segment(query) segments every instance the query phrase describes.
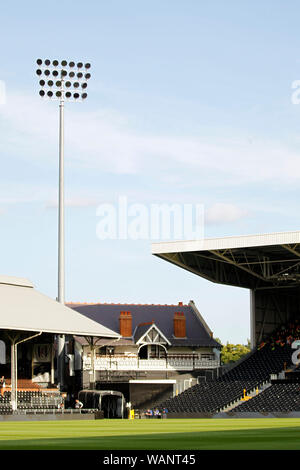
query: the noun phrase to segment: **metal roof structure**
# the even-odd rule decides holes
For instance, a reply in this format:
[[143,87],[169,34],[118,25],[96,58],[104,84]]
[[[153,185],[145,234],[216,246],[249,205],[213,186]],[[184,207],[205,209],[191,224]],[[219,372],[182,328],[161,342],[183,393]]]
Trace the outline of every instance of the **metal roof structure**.
[[300,285],[300,230],[291,232],[282,232],[266,234],[248,235],[187,241],[179,241],[152,243],[152,254],[168,261],[213,282],[252,289],[263,289],[283,287],[292,287]]
[[1,311],[0,320],[0,329],[7,330],[27,331],[84,336],[90,336],[112,338],[120,338],[119,334],[73,310],[37,291],[29,280],[7,276],[0,276],[0,307]]
[[212,282],[232,286],[245,288],[250,290],[250,328],[251,346],[255,347],[257,343],[270,334],[280,325],[286,324],[290,319],[299,318],[300,312],[300,231],[215,238],[187,241],[161,242],[152,244],[152,254]]

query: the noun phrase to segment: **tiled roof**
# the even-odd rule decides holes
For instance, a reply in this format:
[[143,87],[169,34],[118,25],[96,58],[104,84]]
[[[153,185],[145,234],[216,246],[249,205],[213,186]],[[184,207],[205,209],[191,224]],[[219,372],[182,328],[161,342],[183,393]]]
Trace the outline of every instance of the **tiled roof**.
[[[132,334],[136,340],[136,328],[141,329],[141,324],[148,323],[147,330],[153,321],[172,345],[196,347],[196,346],[209,347],[220,347],[220,345],[211,337],[190,305],[166,305],[144,304],[127,304],[87,303],[68,303],[67,305],[82,314],[114,331],[119,333],[119,317],[121,311],[130,311],[132,315]],[[173,334],[173,321],[174,313],[179,311],[183,312],[186,318],[186,338],[175,338]]]
[[153,323],[152,322],[150,323],[143,323],[137,326],[134,332],[134,339],[135,343],[147,332]]

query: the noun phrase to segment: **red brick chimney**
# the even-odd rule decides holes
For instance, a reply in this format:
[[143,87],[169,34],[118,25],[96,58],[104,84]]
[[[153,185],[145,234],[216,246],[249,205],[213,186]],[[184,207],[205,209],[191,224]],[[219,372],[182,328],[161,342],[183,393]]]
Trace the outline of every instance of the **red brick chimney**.
[[186,320],[185,316],[183,312],[175,312],[173,321],[174,327],[174,336],[177,338],[182,338],[186,337]]
[[121,311],[120,314],[119,320],[120,332],[121,336],[126,337],[131,337],[132,335],[132,317],[131,312],[129,312]]

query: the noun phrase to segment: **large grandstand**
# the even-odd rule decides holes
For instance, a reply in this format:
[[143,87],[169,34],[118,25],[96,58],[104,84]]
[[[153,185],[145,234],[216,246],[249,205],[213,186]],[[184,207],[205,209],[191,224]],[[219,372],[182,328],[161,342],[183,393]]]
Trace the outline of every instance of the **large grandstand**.
[[[237,363],[228,368],[222,367],[218,359],[218,344],[213,340],[212,333],[193,303],[170,306],[131,306],[118,304],[70,304],[65,306],[37,292],[28,280],[5,277],[0,277],[0,293],[4,315],[0,319],[0,377],[5,376],[5,387],[1,387],[0,412],[1,416],[24,412],[62,414],[75,412],[75,398],[82,395],[85,409],[95,414],[101,403],[108,403],[106,417],[127,417],[131,401],[134,408],[141,402],[137,394],[145,396],[150,391],[147,407],[168,408],[168,418],[240,416],[295,413],[300,412],[300,379],[297,350],[300,339],[300,318],[299,314],[300,296],[300,231],[253,236],[154,244],[152,253],[213,282],[247,288],[251,293],[250,317],[251,351]],[[67,348],[64,352],[67,389],[61,388],[58,382],[57,361],[60,353],[55,346],[59,334],[67,334]],[[136,416],[145,417],[144,410],[141,405]],[[182,383],[188,382],[187,386],[178,389],[179,377]],[[153,394],[155,387],[164,393]]]
[[66,356],[64,351],[59,351],[56,346],[58,335],[65,334],[70,338],[74,335],[89,337],[102,337],[118,339],[119,334],[89,319],[77,312],[42,294],[36,290],[31,282],[26,279],[17,278],[9,276],[0,276],[0,294],[2,314],[0,318],[0,375],[1,379],[0,414],[8,415],[24,412],[52,412],[63,413],[66,400],[68,398],[58,382],[57,367],[58,358],[61,353],[65,361],[68,360],[66,370],[74,396],[78,394],[72,359],[73,355]]
[[246,288],[250,290],[250,326],[252,350],[241,362],[216,379],[195,385],[177,396],[155,406],[166,406],[174,416],[187,415],[194,416],[205,413],[261,413],[296,412],[300,411],[299,403],[300,393],[300,380],[297,372],[298,361],[294,359],[293,343],[300,338],[300,317],[299,313],[300,299],[300,232],[279,233],[190,241],[157,243],[153,244],[153,254],[195,274],[216,283]]

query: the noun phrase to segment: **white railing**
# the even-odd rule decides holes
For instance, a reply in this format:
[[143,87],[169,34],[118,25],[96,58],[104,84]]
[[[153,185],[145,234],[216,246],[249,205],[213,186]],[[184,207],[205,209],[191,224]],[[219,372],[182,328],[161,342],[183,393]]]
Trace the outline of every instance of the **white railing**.
[[[195,359],[179,358],[157,359],[145,359],[133,358],[111,357],[95,358],[94,365],[95,370],[102,370],[117,371],[128,370],[132,371],[137,370],[189,370],[200,369],[215,368],[219,366],[219,362],[216,360],[212,360],[206,359],[204,360],[196,358]],[[91,370],[91,357],[83,357],[83,370]]]
[[19,409],[15,410],[10,414],[18,415],[16,414],[23,415],[30,415],[35,414],[33,415],[42,414],[47,415],[51,414],[53,415],[84,414],[91,414],[96,412],[100,410],[96,409],[89,409],[85,408],[79,409],[32,409],[27,408],[29,409]]

